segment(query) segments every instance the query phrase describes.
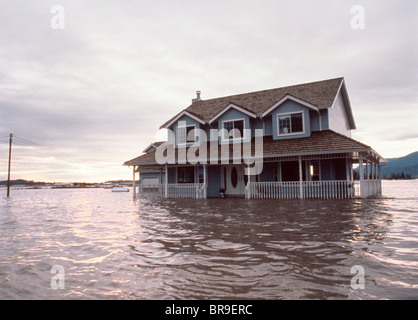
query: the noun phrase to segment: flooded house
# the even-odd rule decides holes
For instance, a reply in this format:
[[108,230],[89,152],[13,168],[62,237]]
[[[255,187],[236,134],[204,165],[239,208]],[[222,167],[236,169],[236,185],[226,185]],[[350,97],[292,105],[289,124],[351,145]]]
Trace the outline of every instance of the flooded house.
[[356,126],[344,77],[205,100],[201,98],[201,92],[197,91],[191,104],[160,126],[168,131],[167,141],[153,142],[139,156],[123,164],[132,168],[134,193],[172,197],[204,198],[213,197],[240,197],[250,199],[275,198],[279,199],[328,198],[332,199],[363,198],[381,195],[380,163],[386,160],[369,146],[350,137]]

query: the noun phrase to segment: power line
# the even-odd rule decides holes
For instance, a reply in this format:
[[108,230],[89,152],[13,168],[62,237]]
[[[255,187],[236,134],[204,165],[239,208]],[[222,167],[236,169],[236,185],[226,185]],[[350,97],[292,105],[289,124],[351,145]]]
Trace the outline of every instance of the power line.
[[69,157],[73,158],[77,158],[81,160],[88,161],[92,161],[102,163],[104,164],[109,162],[97,159],[86,157],[81,156],[79,155],[66,152],[59,150],[55,148],[45,146],[27,139],[22,138],[18,136],[14,135],[15,141],[16,141],[24,145],[32,146],[33,147],[40,148],[48,152],[57,154],[63,156],[67,158]]

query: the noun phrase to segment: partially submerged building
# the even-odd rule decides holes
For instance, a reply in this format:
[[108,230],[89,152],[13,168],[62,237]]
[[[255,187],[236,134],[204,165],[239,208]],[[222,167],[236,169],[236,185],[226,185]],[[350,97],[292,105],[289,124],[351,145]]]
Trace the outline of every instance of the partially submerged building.
[[[380,163],[386,161],[369,146],[351,138],[351,133],[356,127],[344,78],[327,80],[206,100],[202,100],[200,91],[189,107],[181,111],[161,126],[169,131],[168,141],[151,143],[140,156],[123,164],[133,168],[134,194],[154,194],[166,197],[187,197],[196,198],[219,197],[272,198],[284,199],[307,198],[363,198],[381,194]],[[358,180],[354,169],[358,165],[359,169]],[[139,173],[139,182],[135,177]]]

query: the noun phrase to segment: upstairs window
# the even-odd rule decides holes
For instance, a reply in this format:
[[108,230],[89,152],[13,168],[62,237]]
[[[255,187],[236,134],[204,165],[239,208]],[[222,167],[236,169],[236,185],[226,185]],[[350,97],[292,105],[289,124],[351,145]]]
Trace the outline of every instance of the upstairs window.
[[238,119],[240,120],[224,121],[222,123],[222,129],[224,129],[223,134],[222,136],[223,140],[238,140],[244,138],[244,119]]
[[304,133],[304,127],[303,112],[297,112],[299,113],[279,114],[278,115],[278,135],[286,135],[293,134]]
[[177,129],[177,144],[179,145],[184,144],[195,143],[196,141],[196,133],[195,126],[193,125],[189,126],[184,126],[180,127],[180,125]]

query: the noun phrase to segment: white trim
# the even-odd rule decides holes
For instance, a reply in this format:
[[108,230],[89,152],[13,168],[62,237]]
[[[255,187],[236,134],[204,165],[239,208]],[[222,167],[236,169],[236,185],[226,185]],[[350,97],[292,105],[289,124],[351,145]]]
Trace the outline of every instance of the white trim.
[[340,91],[344,82],[343,80],[342,80],[335,96],[332,104],[330,108],[331,109],[333,108],[337,100],[340,93]]
[[[197,136],[197,132],[196,125],[194,124],[189,124],[191,125],[187,125],[177,126],[175,140],[177,146],[183,146],[192,144],[196,143],[198,135]],[[179,143],[178,140],[178,130],[181,128],[186,128],[186,138],[184,143]],[[194,141],[190,141],[190,142],[186,139],[188,139],[187,128],[189,127],[194,127],[194,134],[195,138]]]
[[147,153],[149,152],[145,152],[152,147],[155,147],[153,148],[157,149],[157,145],[156,147],[154,143],[152,143],[141,152],[143,153]]
[[231,103],[225,108],[211,119],[209,120],[209,124],[213,123],[215,120],[232,108],[253,118],[256,118],[256,114],[253,113],[244,109],[243,108]]
[[264,117],[282,104],[286,101],[289,100],[291,100],[306,107],[310,108],[317,111],[318,109],[318,107],[292,96],[288,94],[286,96],[276,103],[261,115]]
[[[247,138],[246,135],[246,127],[245,118],[238,118],[234,119],[221,121],[221,134],[220,134],[222,143],[223,142],[238,141],[243,141]],[[224,129],[224,123],[227,122],[234,122],[237,121],[243,121],[243,133],[242,131],[243,136],[239,138],[234,138],[224,139],[224,135],[223,134],[226,129]]]
[[[305,129],[305,111],[294,111],[296,112],[291,112],[281,113],[276,115],[277,135],[277,137],[284,137],[289,136],[300,135],[305,134],[306,130]],[[288,134],[280,134],[279,117],[280,116],[287,115],[298,114],[301,113],[302,115],[302,121],[303,131],[287,133]]]
[[159,127],[162,128],[167,128],[174,124],[178,119],[185,115],[198,122],[204,125],[205,123],[204,121],[200,119],[186,111],[183,111],[178,115],[171,121],[166,125],[164,126]]

